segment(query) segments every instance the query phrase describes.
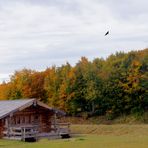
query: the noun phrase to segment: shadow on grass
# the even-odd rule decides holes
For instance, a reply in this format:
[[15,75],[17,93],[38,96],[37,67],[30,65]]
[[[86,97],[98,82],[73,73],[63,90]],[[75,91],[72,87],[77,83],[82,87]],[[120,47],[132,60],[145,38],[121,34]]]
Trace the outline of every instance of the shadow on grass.
[[73,134],[72,133],[71,138],[74,138],[76,142],[77,141],[83,141],[87,139],[85,137],[87,136],[83,134]]
[[87,139],[84,138],[79,138],[75,140],[79,141],[83,141]]

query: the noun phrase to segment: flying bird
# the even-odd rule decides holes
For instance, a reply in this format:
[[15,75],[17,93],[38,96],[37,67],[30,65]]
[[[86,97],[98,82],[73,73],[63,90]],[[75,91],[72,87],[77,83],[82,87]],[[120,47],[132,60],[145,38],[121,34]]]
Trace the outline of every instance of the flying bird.
[[105,34],[105,36],[109,34],[109,32],[108,30]]

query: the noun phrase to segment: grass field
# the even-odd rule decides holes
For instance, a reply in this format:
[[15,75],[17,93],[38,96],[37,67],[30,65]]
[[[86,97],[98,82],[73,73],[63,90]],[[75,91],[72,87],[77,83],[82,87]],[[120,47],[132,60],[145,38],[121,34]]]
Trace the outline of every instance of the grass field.
[[[148,146],[148,125],[73,125],[71,129],[73,133],[82,133],[78,135],[74,134],[72,138],[68,139],[58,140],[50,140],[44,139],[34,143],[27,143],[18,141],[0,140],[0,148],[147,148]],[[83,135],[81,134],[84,133]]]

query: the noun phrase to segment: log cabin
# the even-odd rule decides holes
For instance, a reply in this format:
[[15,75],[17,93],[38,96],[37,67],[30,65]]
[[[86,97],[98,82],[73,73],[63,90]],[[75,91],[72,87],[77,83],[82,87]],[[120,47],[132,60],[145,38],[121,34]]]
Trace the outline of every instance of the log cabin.
[[66,114],[62,111],[54,108],[52,108],[45,104],[35,99],[21,99],[19,100],[14,100],[0,101],[0,138],[11,139],[21,140],[26,141],[35,141],[42,138],[46,137],[50,139],[56,138],[69,137],[70,132],[69,127],[69,123],[58,123],[57,117],[62,117]]

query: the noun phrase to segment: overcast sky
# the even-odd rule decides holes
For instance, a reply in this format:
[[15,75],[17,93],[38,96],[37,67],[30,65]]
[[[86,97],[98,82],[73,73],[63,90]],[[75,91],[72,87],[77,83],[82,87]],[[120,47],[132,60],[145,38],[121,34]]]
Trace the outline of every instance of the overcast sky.
[[[52,65],[56,65],[58,66],[67,62],[67,61],[71,64],[75,64],[79,60],[81,56],[85,56],[91,60],[97,57],[105,57],[117,51],[123,51],[127,52],[131,50],[136,50],[148,47],[148,0],[0,0],[0,81],[8,79],[9,75],[13,74],[15,70],[19,70],[23,68],[29,68],[41,71]],[[103,36],[108,30],[111,32],[108,36]]]

